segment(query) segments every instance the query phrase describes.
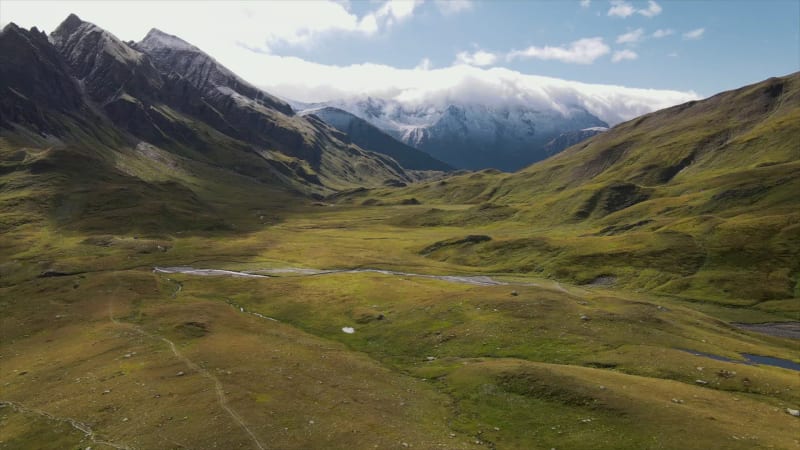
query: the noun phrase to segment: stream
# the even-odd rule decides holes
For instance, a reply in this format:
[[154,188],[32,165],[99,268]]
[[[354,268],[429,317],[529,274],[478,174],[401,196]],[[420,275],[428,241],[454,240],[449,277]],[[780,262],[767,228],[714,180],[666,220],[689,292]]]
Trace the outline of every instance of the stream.
[[426,278],[457,283],[481,286],[503,286],[507,285],[526,286],[539,286],[534,283],[514,283],[499,281],[487,276],[430,275],[378,269],[338,269],[324,270],[290,267],[284,268],[261,269],[250,271],[236,271],[213,269],[198,269],[186,266],[177,266],[173,267],[154,267],[154,272],[163,273],[177,273],[201,276],[222,276],[264,278],[286,274],[293,274],[299,276],[313,276],[335,274],[374,273],[387,275]]
[[708,353],[685,349],[679,349],[695,356],[703,357],[719,361],[741,364],[752,365],[765,365],[783,368],[796,371],[800,371],[800,364],[793,361],[775,357],[745,353],[739,353],[746,361],[737,360],[714,354]]

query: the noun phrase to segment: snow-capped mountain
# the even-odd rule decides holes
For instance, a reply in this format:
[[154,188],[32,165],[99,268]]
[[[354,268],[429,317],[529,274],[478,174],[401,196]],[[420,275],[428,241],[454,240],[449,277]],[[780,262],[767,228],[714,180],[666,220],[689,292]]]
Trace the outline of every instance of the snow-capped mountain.
[[330,107],[314,109],[312,114],[322,120],[327,124],[345,133],[356,144],[363,148],[390,156],[407,169],[420,170],[451,171],[453,168],[425,152],[401,142],[367,121],[341,109]]
[[468,169],[497,168],[503,170],[517,170],[549,156],[543,146],[563,133],[594,127],[608,127],[606,123],[580,107],[544,110],[528,106],[521,102],[498,102],[492,103],[456,101],[404,103],[398,100],[372,97],[364,97],[331,101],[324,104],[294,104],[307,113],[329,105],[349,112],[369,122],[405,143],[426,152],[455,167]]

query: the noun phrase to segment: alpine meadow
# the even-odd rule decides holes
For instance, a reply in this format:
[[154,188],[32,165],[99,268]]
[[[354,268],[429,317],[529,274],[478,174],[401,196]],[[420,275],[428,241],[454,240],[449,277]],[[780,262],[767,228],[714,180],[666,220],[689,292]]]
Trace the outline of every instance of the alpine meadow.
[[0,449],[743,449],[800,449],[800,4],[795,0],[720,2],[391,0],[387,1],[107,2],[1,0],[0,10]]

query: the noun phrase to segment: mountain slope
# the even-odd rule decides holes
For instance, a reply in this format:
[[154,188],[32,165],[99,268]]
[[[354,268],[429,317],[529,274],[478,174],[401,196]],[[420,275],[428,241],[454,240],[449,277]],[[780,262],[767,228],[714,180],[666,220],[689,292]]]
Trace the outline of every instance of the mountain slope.
[[[300,194],[319,195],[342,189],[412,180],[411,176],[390,157],[364,150],[349,142],[348,137],[317,119],[295,116],[286,104],[246,84],[220,66],[213,66],[208,79],[221,84],[212,86],[155,64],[153,58],[99,27],[71,15],[48,37],[36,29],[24,30],[11,23],[0,34],[0,76],[3,94],[0,103],[0,137],[6,162],[2,174],[5,183],[15,178],[32,190],[20,190],[31,202],[66,202],[60,210],[73,212],[57,220],[79,223],[90,214],[83,195],[60,196],[69,192],[84,192],[92,198],[94,221],[110,227],[142,225],[149,229],[158,229],[151,207],[175,210],[173,225],[165,228],[217,226],[236,212],[224,207],[226,213],[211,205],[221,202],[220,192],[252,192],[255,197],[245,197],[253,208],[266,197],[279,199]],[[122,222],[121,203],[131,205],[129,215],[145,219]],[[138,193],[125,202],[118,201],[125,192]],[[191,217],[208,219],[192,225]]]
[[545,145],[543,149],[547,154],[551,156],[556,154],[591,137],[609,130],[605,127],[590,127],[590,128],[562,133],[557,137],[553,139]]
[[331,126],[347,134],[353,142],[363,148],[385,154],[393,158],[405,168],[415,170],[451,171],[452,167],[440,161],[426,153],[401,142],[364,120],[341,109],[330,107],[325,107],[320,109],[305,111],[304,115],[312,114],[318,117]]
[[510,175],[487,171],[408,188],[396,193],[380,191],[375,197],[413,197],[424,203],[471,203],[477,206],[461,213],[437,211],[401,222],[410,226],[455,224],[504,226],[518,231],[503,238],[469,247],[467,254],[458,246],[431,253],[431,257],[490,267],[500,271],[533,271],[581,283],[612,279],[622,285],[690,297],[745,305],[800,296],[800,204],[796,193],[800,191],[800,145],[800,74],[796,73],[639,117],[572,147],[551,158]]
[[225,90],[233,91],[262,105],[286,115],[293,115],[293,110],[287,103],[253,86],[241,78],[196,47],[177,37],[163,32],[155,28],[150,30],[143,40],[135,44],[135,48],[149,55],[156,65],[160,66],[166,72],[173,71],[180,74],[208,97],[229,93]]
[[317,120],[286,115],[263,104],[251,115],[273,119],[271,126],[249,136],[239,132],[235,105],[230,117],[207,101],[201,91],[177,73],[164,73],[151,63],[149,56],[130,47],[98,27],[71,16],[53,33],[52,42],[39,30],[24,30],[10,23],[0,34],[0,155],[0,230],[8,237],[0,244],[10,255],[62,233],[126,233],[162,236],[166,233],[194,234],[253,230],[279,219],[287,205],[307,203],[309,195],[317,197],[337,190],[411,179],[393,159],[351,145],[343,134]]

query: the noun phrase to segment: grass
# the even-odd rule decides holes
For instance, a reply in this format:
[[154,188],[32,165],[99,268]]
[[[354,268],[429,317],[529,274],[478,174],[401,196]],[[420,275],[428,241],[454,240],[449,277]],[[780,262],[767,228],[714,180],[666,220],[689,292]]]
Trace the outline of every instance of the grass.
[[353,193],[338,200],[343,203],[392,205],[405,198],[416,198],[425,209],[411,209],[392,223],[410,230],[417,227],[440,228],[459,225],[467,229],[425,244],[472,234],[489,234],[493,241],[468,247],[445,248],[430,255],[432,259],[498,272],[522,272],[582,284],[603,276],[614,276],[619,287],[644,290],[723,304],[746,305],[797,298],[800,246],[800,229],[796,196],[800,183],[795,174],[800,170],[800,151],[793,143],[800,130],[797,119],[800,113],[800,78],[796,74],[721,94],[707,100],[656,112],[626,123],[513,175],[486,171],[412,185],[405,189],[377,189]]
[[[298,195],[284,186],[155,148],[146,159],[133,150],[97,154],[86,149],[23,146],[8,139],[0,141],[0,254],[0,400],[26,408],[0,407],[0,448],[101,448],[65,422],[68,418],[90,425],[96,438],[136,448],[316,448],[794,448],[797,419],[784,412],[800,404],[796,371],[695,357],[688,349],[741,361],[741,352],[797,360],[796,341],[741,331],[729,323],[798,320],[796,176],[796,149],[783,143],[797,122],[779,109],[761,124],[748,124],[746,114],[725,113],[740,121],[741,131],[732,135],[689,127],[687,112],[704,104],[670,111],[670,121],[652,115],[622,126],[626,139],[613,132],[515,175],[487,171],[407,186],[354,191],[320,200]],[[375,268],[434,275],[487,275],[514,285],[476,286],[428,278],[374,273],[286,274],[265,278],[204,277],[153,272],[153,267],[178,265],[235,270],[293,267],[318,268]],[[679,165],[696,146],[699,157],[667,182],[642,168],[656,161],[665,169]],[[740,159],[708,150],[755,143],[757,155]],[[739,95],[757,104],[757,90]],[[608,172],[624,155],[631,162]],[[93,178],[78,177],[90,169],[100,174]]]

